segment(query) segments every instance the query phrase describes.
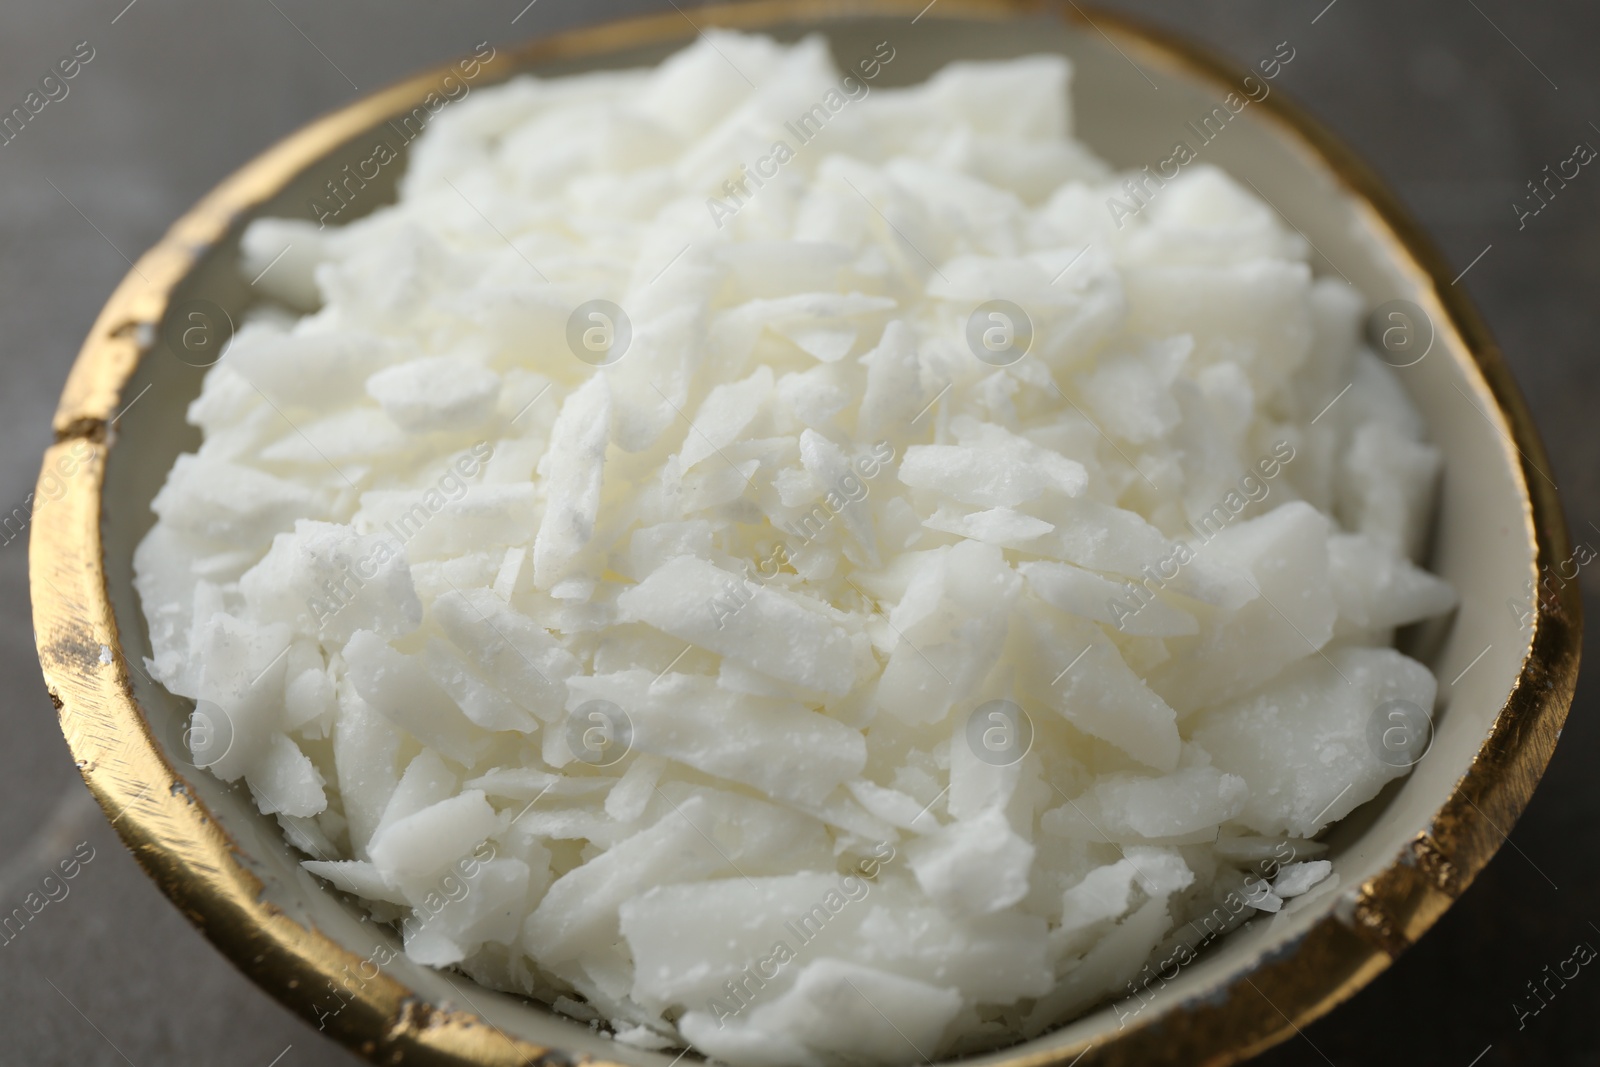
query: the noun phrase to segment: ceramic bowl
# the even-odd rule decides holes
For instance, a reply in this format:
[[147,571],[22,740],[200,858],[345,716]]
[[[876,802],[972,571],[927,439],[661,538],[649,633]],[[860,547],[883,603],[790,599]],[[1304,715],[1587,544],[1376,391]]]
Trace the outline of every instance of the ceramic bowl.
[[[148,637],[131,582],[131,552],[153,521],[149,504],[176,455],[199,444],[183,413],[203,377],[191,343],[239,318],[254,292],[237,271],[239,232],[256,215],[298,216],[345,164],[367,159],[384,123],[424,103],[451,68],[441,68],[355,102],[299,131],[243,168],[176,223],[111,296],[73,367],[54,420],[57,443],[46,452],[31,535],[31,585],[39,658],[66,737],[86,781],[128,846],[167,895],[246,974],[313,1025],[377,1062],[464,1065],[596,1061],[667,1067],[678,1054],[625,1047],[543,1007],[408,962],[395,934],[304,873],[274,821],[257,813],[248,793],[191,768],[181,736],[192,708],[145,677]],[[1432,346],[1399,374],[1446,458],[1431,565],[1461,592],[1461,607],[1448,623],[1406,635],[1408,649],[1432,665],[1442,685],[1432,748],[1411,773],[1336,826],[1328,837],[1336,878],[1210,948],[1138,1012],[1110,1004],[1040,1038],[974,1059],[992,1065],[1232,1063],[1285,1038],[1359,989],[1435,922],[1501,845],[1547,764],[1572,696],[1582,627],[1577,586],[1554,583],[1535,596],[1533,583],[1568,559],[1571,548],[1545,453],[1496,347],[1448,266],[1368,171],[1275,88],[1202,148],[1205,158],[1252,184],[1314,248],[1319,271],[1343,276],[1375,306],[1396,299],[1416,305]],[[1148,29],[1099,12],[1011,3],[774,0],[603,24],[499,51],[474,80],[477,87],[527,70],[550,74],[654,63],[712,24],[763,30],[785,39],[820,31],[844,57],[890,39],[898,53],[886,80],[916,82],[949,61],[1053,51],[1072,58],[1078,135],[1116,165],[1156,164],[1251,73]],[[349,209],[354,217],[393,197],[393,173],[382,174]]]

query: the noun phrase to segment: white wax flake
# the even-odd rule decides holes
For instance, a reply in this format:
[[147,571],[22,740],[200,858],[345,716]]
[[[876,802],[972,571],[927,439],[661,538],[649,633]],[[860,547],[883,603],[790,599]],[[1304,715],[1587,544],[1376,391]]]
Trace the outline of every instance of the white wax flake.
[[[1192,723],[1192,737],[1218,768],[1243,778],[1249,784],[1249,799],[1238,821],[1260,834],[1285,833],[1308,838],[1374,796],[1389,780],[1401,776],[1425,751],[1427,726],[1422,716],[1432,708],[1438,683],[1425,667],[1391,649],[1346,648],[1302,660],[1252,696],[1205,710]],[[1381,735],[1395,723],[1380,718],[1376,742],[1369,728],[1388,703],[1413,715],[1398,721],[1408,746],[1387,747]]]
[[624,621],[639,621],[796,686],[837,695],[849,693],[855,682],[854,655],[848,634],[825,615],[800,604],[795,596],[778,589],[759,585],[705,561],[684,556],[670,561],[618,597],[619,618]]
[[240,591],[265,613],[293,622],[299,632],[337,645],[360,628],[397,636],[414,631],[421,622],[422,611],[399,540],[386,531],[361,536],[353,527],[300,519],[292,532],[279,534],[264,557],[239,578]]
[[1183,844],[1197,834],[1200,840],[1213,840],[1216,827],[1239,816],[1251,793],[1244,779],[1206,767],[1180,769],[1160,779],[1107,774],[1087,793],[1044,815],[1040,823],[1047,832],[1089,840],[1124,842],[1168,840]]
[[1332,872],[1332,864],[1325,860],[1312,861],[1288,864],[1282,868],[1273,883],[1273,891],[1279,898],[1288,899],[1305,894],[1329,876]]
[[1118,605],[1130,596],[1129,583],[1115,581],[1071,565],[1046,561],[1036,561],[1019,566],[1031,589],[1040,600],[1069,614],[1110,624],[1125,633],[1158,637],[1180,636],[1197,633],[1199,627],[1194,615],[1160,598],[1135,600],[1135,610],[1118,610]]
[[304,817],[317,814],[325,809],[326,803],[322,777],[310,760],[292,740],[281,734],[273,738],[263,759],[245,777],[261,810],[268,814],[279,812],[287,815]]
[[899,471],[899,480],[912,487],[934,489],[957,500],[982,507],[1013,507],[1033,500],[1049,491],[1068,496],[1081,495],[1088,481],[1083,465],[1020,439],[1003,437],[986,439],[975,445],[916,445],[908,449]]
[[955,913],[990,914],[1014,904],[1027,893],[1029,869],[1034,857],[1035,847],[1016,835],[1001,812],[993,809],[978,818],[957,822],[921,839],[912,849],[909,862],[921,887],[934,900]]
[[825,502],[848,530],[862,553],[860,561],[864,566],[877,566],[879,562],[874,525],[870,509],[864,502],[868,494],[851,461],[839,446],[813,430],[807,429],[801,433],[798,444],[802,464],[827,494]]
[[1002,547],[1022,547],[1037,540],[1055,529],[1053,525],[1040,519],[1009,508],[999,507],[963,514],[957,509],[941,506],[933,515],[922,521],[927,528]]
[[1379,793],[1427,751],[1437,683],[1428,669],[1389,647],[1395,630],[1452,611],[1455,591],[1419,564],[1443,461],[1399,374],[1363,346],[1363,299],[1339,278],[1313,278],[1310,245],[1244,182],[1197,160],[1130,201],[1128,180],[1072,136],[1071,65],[1059,55],[952,64],[919,85],[893,39],[833,58],[820,34],[796,43],[713,28],[655,68],[486,84],[435,114],[408,150],[396,202],[361,208],[317,193],[308,218],[252,220],[241,235],[241,284],[279,304],[248,311],[186,412],[202,443],[173,464],[133,561],[155,680],[194,704],[177,758],[245,787],[313,877],[399,929],[409,959],[547,1002],[600,1035],[643,1050],[686,1048],[738,1067],[896,1067],[990,1051],[1063,1023],[1150,980],[1185,933],[1322,900],[1342,861],[1311,838]]
[[1061,930],[1074,931],[1123,916],[1133,898],[1136,870],[1130,862],[1125,861],[1093,869],[1076,885],[1066,890],[1063,896]]
[[553,428],[550,449],[539,466],[547,487],[544,516],[533,544],[535,582],[546,589],[561,577],[593,535],[599,504],[605,452],[610,433],[611,396],[604,375],[597,374],[567,397]]
[[894,319],[885,327],[876,347],[862,356],[860,361],[866,368],[857,417],[857,432],[861,438],[875,440],[882,434],[891,431],[899,432],[920,419],[928,402],[924,400],[921,378],[921,365],[916,348],[916,335],[903,320]]
[[714,387],[702,403],[685,437],[680,459],[681,469],[685,471],[737,440],[759,413],[763,402],[773,391],[773,376],[770,367],[761,366],[747,380]]
[[669,673],[656,678],[644,670],[568,679],[575,708],[594,698],[603,698],[627,710],[631,720],[631,743],[636,750],[663,756],[722,778],[744,783],[781,798],[817,804],[838,786],[859,774],[866,761],[866,748],[859,732],[793,702],[753,698],[723,689],[704,676]]
[[408,431],[417,433],[473,427],[481,423],[493,408],[500,386],[499,376],[482,366],[457,357],[442,356],[415,360],[386,368],[367,380],[367,391],[396,423]]

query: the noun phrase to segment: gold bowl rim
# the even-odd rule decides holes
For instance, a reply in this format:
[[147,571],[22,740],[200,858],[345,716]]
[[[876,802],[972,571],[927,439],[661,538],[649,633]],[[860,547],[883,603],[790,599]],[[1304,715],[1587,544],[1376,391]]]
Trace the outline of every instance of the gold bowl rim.
[[[114,416],[174,290],[208,251],[304,170],[359,133],[417,105],[451,67],[442,66],[350,103],[300,129],[237,171],[174,224],[119,285],[98,317],[69,374],[54,420],[55,442],[45,454],[36,500],[46,500],[46,479],[66,449],[89,450],[79,475],[55,487],[31,523],[29,565],[35,635],[44,681],[84,780],[149,876],[242,972],[309,1022],[318,1023],[317,995],[329,978],[363,962],[317,928],[306,928],[271,905],[235,842],[167,760],[134,695],[107,584],[100,520],[106,455],[114,443]],[[1468,769],[1427,827],[1359,888],[1349,914],[1325,914],[1300,936],[1231,978],[1220,994],[1177,1001],[1113,1036],[1019,1046],[988,1058],[1004,1067],[1062,1065],[1093,1049],[1096,1064],[1233,1063],[1275,1044],[1351,996],[1427,930],[1490,860],[1528,801],[1553,751],[1573,696],[1581,646],[1581,598],[1575,582],[1550,597],[1534,597],[1534,635],[1514,686]],[[536,62],[585,57],[689,37],[701,25],[754,29],[778,24],[889,15],[988,20],[1043,15],[1085,25],[1147,64],[1216,86],[1237,84],[1243,70],[1183,39],[1120,15],[1044,0],[907,0],[755,0],[619,20],[539,38],[487,61],[481,83],[500,81]],[[1535,474],[1547,463],[1545,450],[1495,341],[1430,241],[1373,173],[1307,113],[1275,91],[1257,107],[1281,135],[1308,151],[1373,212],[1393,254],[1420,272],[1473,359],[1467,370],[1510,428],[1537,576],[1571,551],[1557,490]],[[327,1026],[329,1034],[375,1062],[451,1065],[605,1062],[512,1038],[475,1012],[437,1008],[385,972],[360,987]]]

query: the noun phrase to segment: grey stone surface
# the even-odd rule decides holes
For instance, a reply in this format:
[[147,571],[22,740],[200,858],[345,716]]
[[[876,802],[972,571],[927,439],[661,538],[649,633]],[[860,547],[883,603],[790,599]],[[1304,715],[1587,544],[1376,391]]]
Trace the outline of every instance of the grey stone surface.
[[[325,6],[308,1],[66,0],[0,7],[0,110],[10,110],[57,58],[87,39],[96,53],[64,99],[50,104],[15,142],[0,148],[0,501],[7,510],[30,492],[60,383],[95,313],[128,266],[195,199],[273,140],[357,94],[463,52],[482,38],[502,43],[634,10],[670,10],[666,1],[630,2],[355,0]],[[1599,367],[1594,355],[1600,269],[1600,175],[1586,172],[1522,230],[1510,204],[1526,183],[1584,139],[1600,146],[1600,70],[1593,62],[1600,10],[1575,0],[1516,6],[1505,0],[1416,0],[1403,6],[1366,0],[1211,0],[1183,4],[1121,0],[1105,5],[1141,15],[1247,62],[1287,39],[1298,54],[1277,85],[1310,107],[1396,187],[1459,269],[1475,263],[1464,279],[1497,334],[1543,428],[1576,537],[1600,544]],[[0,905],[9,910],[82,841],[94,852],[60,899],[0,952],[0,1064],[344,1066],[355,1062],[241,978],[149,884],[85,796],[39,681],[28,616],[24,541],[0,546],[0,674],[7,697],[0,743]],[[1585,680],[1550,772],[1508,846],[1427,939],[1353,1001],[1259,1061],[1266,1064],[1591,1064],[1600,1058],[1590,1007],[1600,995],[1600,975],[1585,969],[1533,1016],[1528,989],[1583,941],[1600,947],[1596,826],[1600,824],[1600,785],[1588,767],[1599,749],[1593,681]]]

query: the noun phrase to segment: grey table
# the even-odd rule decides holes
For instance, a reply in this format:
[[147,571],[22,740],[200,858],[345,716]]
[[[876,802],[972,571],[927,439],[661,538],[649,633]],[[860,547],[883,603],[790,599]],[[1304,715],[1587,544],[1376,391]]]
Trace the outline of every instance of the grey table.
[[[612,15],[667,8],[667,0],[435,2],[423,0],[239,0],[223,5],[191,0],[11,0],[0,11],[0,111],[10,111],[59,58],[87,40],[95,57],[13,142],[0,146],[0,506],[8,510],[31,490],[60,383],[99,306],[135,257],[199,196],[264,146],[325,110],[485,39],[503,43]],[[1600,545],[1600,448],[1600,366],[1590,353],[1600,311],[1600,176],[1586,171],[1537,216],[1520,221],[1511,206],[1526,184],[1584,140],[1600,146],[1600,9],[1572,0],[1517,6],[1505,0],[1239,0],[1162,4],[1149,0],[1107,2],[1185,32],[1246,63],[1289,39],[1298,55],[1279,83],[1356,147],[1396,187],[1458,268],[1498,336],[1542,426],[1575,533]],[[0,678],[5,698],[0,746],[0,910],[10,910],[74,849],[92,857],[20,936],[0,947],[0,1064],[298,1066],[355,1063],[240,977],[155,890],[116,840],[78,780],[39,680],[27,605],[25,541],[0,546]],[[1591,1008],[1600,996],[1600,975],[1587,968],[1537,1014],[1519,1019],[1514,1004],[1581,940],[1600,946],[1599,778],[1589,768],[1600,748],[1594,676],[1586,677],[1550,772],[1510,841],[1458,906],[1415,949],[1353,1001],[1259,1061],[1268,1064],[1596,1064],[1600,1054]]]

